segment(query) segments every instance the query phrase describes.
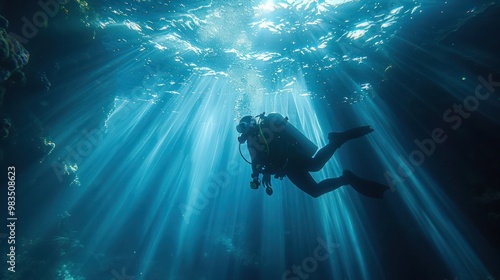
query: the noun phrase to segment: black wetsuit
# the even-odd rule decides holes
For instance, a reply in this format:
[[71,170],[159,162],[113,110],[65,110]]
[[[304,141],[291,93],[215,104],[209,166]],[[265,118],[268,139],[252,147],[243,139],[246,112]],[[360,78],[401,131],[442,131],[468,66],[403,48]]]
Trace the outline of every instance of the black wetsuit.
[[328,144],[317,152],[313,157],[305,155],[303,152],[304,147],[283,129],[284,124],[281,115],[277,114],[271,114],[262,118],[257,128],[248,136],[248,147],[252,160],[252,165],[253,177],[260,173],[273,175],[277,178],[282,178],[286,176],[298,187],[303,191],[314,197],[317,197],[348,183],[343,177],[327,179],[317,183],[312,177],[309,172],[315,172],[321,170],[329,159],[331,158],[338,147],[332,144]]

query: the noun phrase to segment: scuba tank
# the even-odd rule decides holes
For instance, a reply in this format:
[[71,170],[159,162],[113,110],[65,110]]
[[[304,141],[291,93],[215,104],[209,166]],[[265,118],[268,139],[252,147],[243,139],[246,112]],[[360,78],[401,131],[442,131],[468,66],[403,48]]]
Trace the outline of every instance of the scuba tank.
[[278,113],[271,113],[265,118],[269,121],[270,130],[278,133],[283,132],[287,135],[291,142],[292,146],[299,146],[294,148],[304,155],[308,157],[312,157],[318,150],[318,146],[310,140],[301,132],[294,126],[288,122],[288,117],[284,117]]
[[[318,146],[311,141],[294,126],[288,122],[288,117],[284,117],[278,113],[272,113],[266,116],[264,112],[258,116],[259,120],[258,124],[259,133],[264,142],[267,149],[266,150],[271,160],[264,170],[270,171],[267,173],[276,174],[275,170],[282,170],[286,165],[291,148],[296,153],[300,153],[307,157],[312,157],[318,149]],[[250,183],[251,189],[257,189],[261,184],[259,178],[254,178]],[[272,195],[273,191],[271,187],[267,187],[265,192],[269,195]],[[247,137],[242,135],[242,139],[239,138],[240,146],[245,141]],[[275,178],[283,178],[284,176],[276,175]],[[249,164],[250,162],[243,157]]]

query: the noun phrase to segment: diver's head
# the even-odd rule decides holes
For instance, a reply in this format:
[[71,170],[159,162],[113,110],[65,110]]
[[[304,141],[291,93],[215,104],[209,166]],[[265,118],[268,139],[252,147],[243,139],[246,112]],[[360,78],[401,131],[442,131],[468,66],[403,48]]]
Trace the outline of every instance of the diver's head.
[[252,130],[256,127],[257,124],[255,119],[251,116],[244,116],[240,121],[236,128],[239,133],[241,133],[241,135],[238,139],[240,143],[241,144],[245,143]]
[[242,118],[236,128],[239,133],[243,134],[247,134],[250,130],[256,126],[256,119],[251,116],[246,116]]

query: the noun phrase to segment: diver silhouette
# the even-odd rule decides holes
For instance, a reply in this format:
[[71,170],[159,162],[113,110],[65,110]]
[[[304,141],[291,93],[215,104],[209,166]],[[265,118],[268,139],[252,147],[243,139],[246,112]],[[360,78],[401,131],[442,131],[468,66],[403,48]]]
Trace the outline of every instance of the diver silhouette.
[[[321,170],[337,149],[349,140],[363,136],[374,131],[370,126],[359,127],[342,132],[332,132],[328,134],[329,143],[318,151],[317,146],[308,139],[281,115],[277,113],[272,113],[267,116],[263,113],[255,117],[246,116],[241,119],[237,127],[237,131],[242,134],[237,138],[240,144],[240,153],[245,160],[252,165],[252,179],[250,183],[251,189],[257,189],[261,183],[258,174],[263,174],[262,182],[268,195],[272,195],[273,191],[271,187],[271,176],[282,179],[287,176],[292,183],[305,192],[313,197],[318,197],[345,185],[350,185],[358,192],[368,197],[381,198],[388,187],[378,183],[358,177],[348,170],[344,170],[341,177],[326,179],[318,183],[313,179],[309,172],[315,172]],[[252,161],[247,161],[241,152],[241,145],[246,142]]]

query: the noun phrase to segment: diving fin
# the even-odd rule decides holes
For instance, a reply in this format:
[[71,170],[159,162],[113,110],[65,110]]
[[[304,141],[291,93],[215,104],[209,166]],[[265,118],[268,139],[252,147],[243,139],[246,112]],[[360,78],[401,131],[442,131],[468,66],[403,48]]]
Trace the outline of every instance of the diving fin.
[[355,175],[350,171],[344,169],[343,175],[347,181],[349,185],[350,185],[359,193],[369,197],[376,198],[383,198],[383,193],[389,189],[389,187],[382,184],[376,182],[363,179]]
[[351,129],[341,132],[333,132],[329,133],[328,138],[332,144],[337,145],[335,146],[339,147],[347,141],[353,139],[361,137],[365,135],[374,131],[370,126],[361,126],[363,127],[359,127]]

